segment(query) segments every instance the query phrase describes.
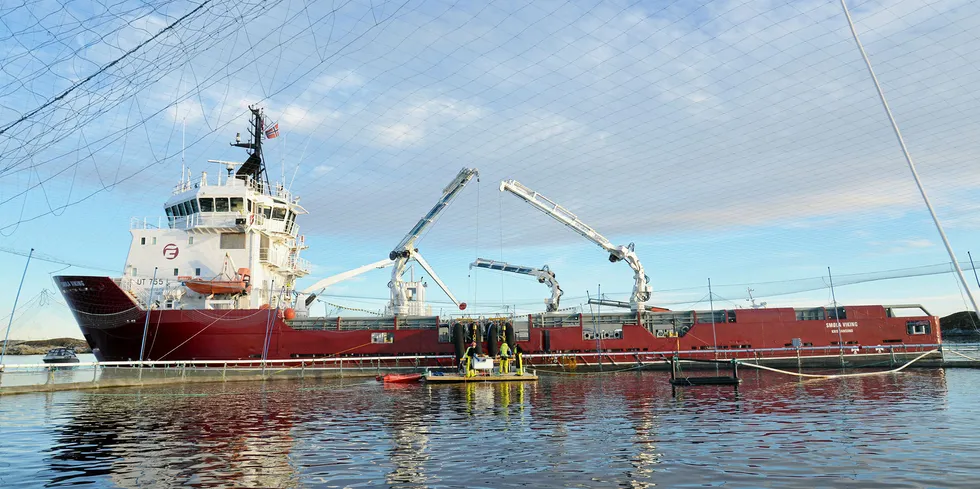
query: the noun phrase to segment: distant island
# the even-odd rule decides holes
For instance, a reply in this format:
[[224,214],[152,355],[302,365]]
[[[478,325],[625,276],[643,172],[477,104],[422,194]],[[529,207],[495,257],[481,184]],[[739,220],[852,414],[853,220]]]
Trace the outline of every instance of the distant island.
[[7,354],[12,355],[42,355],[52,348],[65,347],[73,347],[77,353],[91,353],[91,349],[84,340],[73,338],[54,338],[56,339],[36,340],[10,340],[7,346]]
[[980,321],[974,311],[962,311],[940,318],[940,327],[943,339],[957,342],[976,341],[980,341]]

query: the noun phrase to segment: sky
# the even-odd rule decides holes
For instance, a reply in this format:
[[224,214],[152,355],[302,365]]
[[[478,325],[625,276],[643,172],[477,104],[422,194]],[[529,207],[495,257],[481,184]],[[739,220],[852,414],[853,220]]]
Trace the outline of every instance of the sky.
[[[463,166],[479,168],[481,177],[471,183],[418,243],[423,255],[457,296],[478,311],[539,312],[549,291],[532,279],[466,267],[476,256],[531,266],[550,265],[565,291],[562,306],[576,306],[599,294],[626,301],[634,281],[625,263],[610,264],[603,250],[497,187],[501,179],[516,179],[564,206],[616,244],[633,243],[655,289],[651,302],[675,309],[748,307],[748,289],[769,307],[883,303],[921,303],[938,316],[969,308],[963,290],[950,272],[862,283],[862,278],[909,275],[950,261],[913,180],[837,1],[420,2],[213,1],[209,2],[48,2],[0,8],[0,263],[7,271],[0,287],[0,317],[10,313],[29,249],[40,255],[29,265],[11,338],[80,336],[50,277],[59,273],[118,275],[124,266],[132,217],[158,216],[184,165],[196,175],[221,171],[207,159],[240,160],[245,156],[226,144],[246,128],[248,104],[261,105],[283,135],[264,146],[271,180],[283,180],[311,213],[298,219],[315,269],[305,283],[385,258]],[[961,263],[980,233],[978,151],[980,64],[980,5],[966,1],[848,1],[858,31],[934,205]],[[330,314],[354,314],[331,305],[379,311],[388,297],[388,271],[374,271],[329,289],[321,305]],[[431,284],[428,297],[437,313],[453,311],[448,299]],[[829,291],[828,268],[846,284]]]

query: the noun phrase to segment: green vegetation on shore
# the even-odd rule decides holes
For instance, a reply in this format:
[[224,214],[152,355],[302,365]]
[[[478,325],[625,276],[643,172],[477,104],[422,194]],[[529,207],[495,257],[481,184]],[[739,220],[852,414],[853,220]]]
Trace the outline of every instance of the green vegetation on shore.
[[88,345],[84,340],[73,338],[54,338],[56,339],[36,340],[10,340],[7,347],[7,354],[12,355],[42,355],[52,348],[65,347],[74,347],[77,353],[92,353]]

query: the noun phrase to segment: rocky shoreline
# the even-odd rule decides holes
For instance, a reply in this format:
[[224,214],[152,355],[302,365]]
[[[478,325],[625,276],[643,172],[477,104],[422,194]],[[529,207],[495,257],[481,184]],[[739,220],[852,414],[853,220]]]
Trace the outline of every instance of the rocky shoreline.
[[943,339],[953,342],[973,342],[980,341],[980,320],[974,312],[970,311],[962,311],[947,316],[940,319],[940,327]]
[[49,350],[53,348],[66,347],[73,347],[77,353],[91,353],[91,349],[84,340],[73,338],[54,338],[56,339],[38,340],[10,340],[7,346],[7,355],[44,355]]

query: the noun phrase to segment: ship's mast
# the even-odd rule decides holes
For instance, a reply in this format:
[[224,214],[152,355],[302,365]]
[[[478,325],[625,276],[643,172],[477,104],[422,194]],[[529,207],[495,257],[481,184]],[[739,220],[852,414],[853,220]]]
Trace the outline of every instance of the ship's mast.
[[262,109],[255,106],[250,105],[249,109],[252,114],[252,136],[250,140],[244,143],[240,141],[240,136],[236,133],[236,142],[231,144],[232,146],[245,148],[249,155],[249,157],[238,170],[235,177],[244,180],[250,177],[261,187],[264,181],[265,188],[270,188],[263,157],[262,150],[263,126],[263,118]]

